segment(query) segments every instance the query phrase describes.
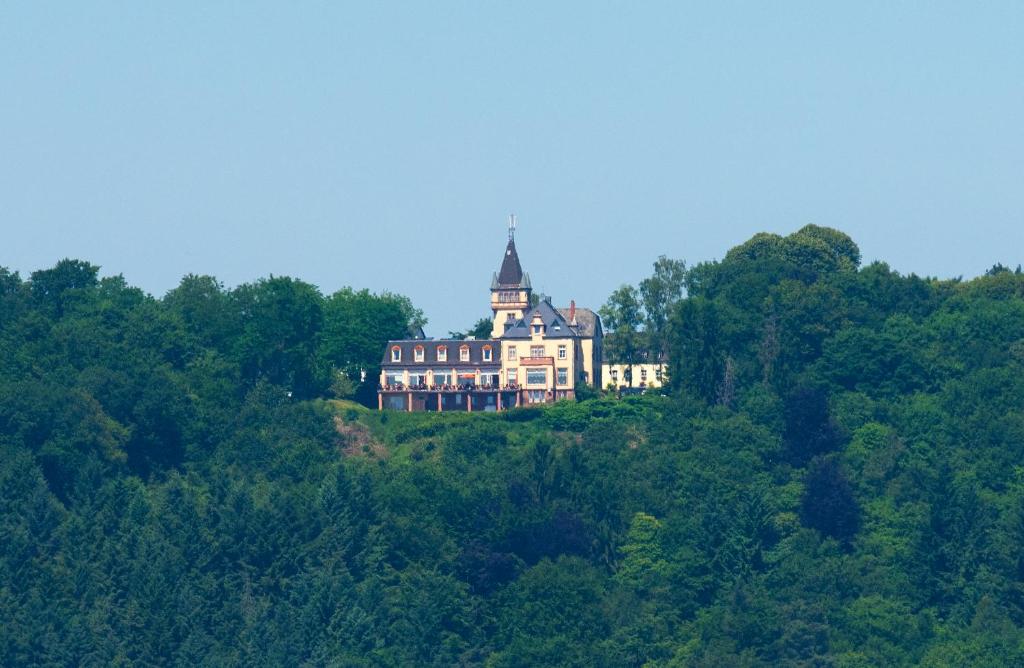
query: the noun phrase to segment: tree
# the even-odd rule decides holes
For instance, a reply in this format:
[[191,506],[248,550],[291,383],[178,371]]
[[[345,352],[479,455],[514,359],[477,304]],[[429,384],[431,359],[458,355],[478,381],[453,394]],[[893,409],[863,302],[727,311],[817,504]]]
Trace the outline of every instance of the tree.
[[817,457],[810,464],[804,482],[805,488],[800,507],[801,518],[804,524],[844,543],[848,543],[858,531],[860,520],[860,508],[854,496],[853,490],[838,460],[833,457]]
[[231,294],[240,314],[242,330],[235,343],[235,354],[240,364],[243,377],[253,383],[261,379],[283,386],[298,397],[311,397],[323,391],[329,382],[328,374],[318,365],[317,344],[323,321],[322,297],[315,286],[287,277],[273,277],[240,286]]
[[31,275],[30,290],[34,299],[58,318],[62,316],[69,305],[85,291],[95,287],[98,283],[98,276],[99,267],[80,260],[62,259],[51,269],[35,271]]
[[639,512],[634,515],[627,534],[625,542],[620,549],[622,559],[616,574],[617,579],[641,591],[649,592],[654,588],[665,585],[669,566],[665,559],[661,545],[661,524],[658,519],[647,513]]
[[18,273],[16,272],[10,272],[6,267],[0,267],[0,314],[4,315],[0,321],[0,328],[9,323],[14,319],[17,313],[15,307],[20,305],[24,285]]
[[[612,293],[607,302],[600,308],[599,313],[606,328],[612,332],[606,337],[605,348],[610,359],[624,363],[631,366],[637,360],[641,341],[639,329],[642,323],[642,308],[638,290],[630,285],[623,285]],[[632,373],[629,377],[630,386],[632,386]]]
[[812,240],[820,243],[834,260],[834,265],[836,269],[847,271],[855,270],[860,266],[861,254],[858,246],[849,236],[842,232],[831,228],[808,224],[786,239],[797,241]]
[[666,331],[667,325],[674,306],[683,296],[685,290],[686,266],[684,261],[670,259],[663,255],[655,261],[653,274],[640,282],[639,288],[645,319],[645,331],[649,334],[652,351],[665,354],[667,348]]
[[815,457],[836,450],[841,443],[842,435],[837,424],[830,414],[827,391],[820,386],[804,383],[791,390],[784,399],[784,410],[785,430],[783,435],[790,461],[797,466],[802,466]]
[[720,380],[724,378],[725,356],[722,351],[723,342],[719,324],[719,310],[716,303],[703,297],[691,297],[679,303],[673,313],[671,326],[669,363],[671,381],[676,388],[685,390],[709,402],[714,402]]
[[226,352],[230,340],[237,335],[241,325],[241,315],[238,300],[232,300],[231,295],[218,280],[211,276],[189,274],[182,278],[178,286],[167,293],[162,300],[164,305],[169,312],[178,316],[184,324],[187,330],[195,336],[206,346]]
[[367,404],[377,402],[374,394],[386,341],[409,338],[411,331],[425,321],[407,298],[389,293],[372,294],[367,290],[356,291],[351,288],[343,288],[326,299],[323,308],[323,326],[318,338],[318,355],[329,365],[341,371],[354,382],[359,382],[364,372],[367,380],[356,389],[355,398]]
[[448,339],[463,340],[468,338],[481,339],[490,339],[493,328],[493,321],[489,318],[484,317],[479,319],[467,332],[453,331],[448,331]]

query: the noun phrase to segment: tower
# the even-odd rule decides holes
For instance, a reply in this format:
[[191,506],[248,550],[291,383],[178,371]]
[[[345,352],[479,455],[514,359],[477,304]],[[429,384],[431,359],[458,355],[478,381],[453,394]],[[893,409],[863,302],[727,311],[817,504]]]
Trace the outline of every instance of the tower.
[[494,317],[491,337],[497,338],[503,335],[507,325],[521,318],[530,305],[530,298],[532,290],[529,275],[523,272],[517,252],[514,239],[516,220],[514,215],[509,215],[509,235],[508,242],[499,272],[493,275],[491,287],[491,306]]

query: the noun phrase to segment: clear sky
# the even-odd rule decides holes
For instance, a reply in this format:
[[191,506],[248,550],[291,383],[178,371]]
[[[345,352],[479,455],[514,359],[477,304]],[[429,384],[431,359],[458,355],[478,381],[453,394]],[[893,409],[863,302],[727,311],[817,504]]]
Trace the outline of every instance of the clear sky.
[[693,262],[718,258],[757,231],[790,232],[809,222],[844,229],[859,243],[866,260],[883,259],[900,271],[945,277],[978,275],[995,262],[1024,263],[1024,2],[596,2],[321,2],[44,2],[0,3],[0,264],[27,274],[67,256],[91,261],[160,297],[187,273],[213,274],[230,286],[271,274],[299,276],[329,293],[345,285],[407,293],[429,316],[428,334],[441,335],[487,314],[489,280],[502,259],[508,212],[519,215],[519,253],[538,290],[596,309],[616,286],[644,278],[659,253]]

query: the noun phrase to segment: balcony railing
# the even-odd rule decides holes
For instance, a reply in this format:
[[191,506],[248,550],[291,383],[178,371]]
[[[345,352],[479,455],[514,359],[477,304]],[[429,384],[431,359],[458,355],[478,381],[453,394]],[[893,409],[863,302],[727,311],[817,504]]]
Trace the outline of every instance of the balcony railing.
[[424,384],[412,385],[397,384],[378,386],[378,392],[484,392],[513,391],[521,389],[519,385],[515,383],[501,385],[450,384],[434,385],[428,385]]

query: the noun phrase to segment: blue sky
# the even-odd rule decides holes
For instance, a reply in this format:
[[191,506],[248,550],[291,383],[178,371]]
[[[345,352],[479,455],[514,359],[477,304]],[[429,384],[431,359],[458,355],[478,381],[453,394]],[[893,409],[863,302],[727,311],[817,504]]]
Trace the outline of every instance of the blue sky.
[[977,275],[997,261],[1016,266],[1024,255],[1024,2],[702,3],[258,3],[37,3],[0,4],[0,264],[27,274],[67,256],[89,260],[159,296],[190,272],[212,274],[231,286],[273,273],[301,277],[329,293],[345,285],[405,293],[427,312],[432,335],[467,326],[487,311],[489,279],[502,257],[508,212],[519,215],[519,253],[538,290],[597,308],[617,285],[642,279],[659,253],[693,262],[718,258],[757,231],[790,232],[809,222],[843,229],[859,243],[866,260],[883,259],[900,271],[944,277]]

